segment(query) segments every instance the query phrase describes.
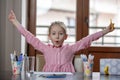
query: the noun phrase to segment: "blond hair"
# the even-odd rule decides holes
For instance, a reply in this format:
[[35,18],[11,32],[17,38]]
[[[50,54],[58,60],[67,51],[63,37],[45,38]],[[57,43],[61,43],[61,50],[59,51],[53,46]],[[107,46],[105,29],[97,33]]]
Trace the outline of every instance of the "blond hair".
[[48,32],[49,30],[49,35],[52,27],[52,26],[57,25],[61,27],[61,29],[62,27],[66,35],[67,30],[66,32],[66,26],[63,22],[59,21],[54,21],[56,22],[52,22],[50,26]]

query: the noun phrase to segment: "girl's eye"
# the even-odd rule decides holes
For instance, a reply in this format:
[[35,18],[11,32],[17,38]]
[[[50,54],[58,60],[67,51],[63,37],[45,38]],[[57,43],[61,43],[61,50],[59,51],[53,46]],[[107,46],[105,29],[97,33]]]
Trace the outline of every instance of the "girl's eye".
[[52,33],[52,35],[55,35],[55,33]]
[[63,35],[63,33],[60,33],[60,35]]

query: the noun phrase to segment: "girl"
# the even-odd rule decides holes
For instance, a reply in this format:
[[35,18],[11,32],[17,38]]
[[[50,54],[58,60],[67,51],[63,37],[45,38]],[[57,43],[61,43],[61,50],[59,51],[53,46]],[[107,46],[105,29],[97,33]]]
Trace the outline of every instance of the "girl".
[[47,45],[43,43],[37,38],[32,34],[24,28],[22,26],[18,21],[16,18],[16,17],[13,11],[11,9],[11,11],[8,18],[9,20],[17,29],[26,39],[26,41],[30,44],[37,50],[42,52],[44,56],[45,62],[45,64],[43,68],[43,71],[48,72],[75,72],[72,62],[74,55],[77,51],[87,48],[90,46],[91,42],[96,40],[108,33],[114,30],[115,29],[111,27],[115,25],[112,22],[105,30],[101,31],[98,32],[88,36],[78,41],[74,44],[70,45],[69,44],[63,45],[65,39],[66,40],[67,38],[66,27],[63,22],[61,22],[57,21],[52,23],[49,28],[49,32],[48,36],[52,43],[53,43],[52,45],[50,44]]

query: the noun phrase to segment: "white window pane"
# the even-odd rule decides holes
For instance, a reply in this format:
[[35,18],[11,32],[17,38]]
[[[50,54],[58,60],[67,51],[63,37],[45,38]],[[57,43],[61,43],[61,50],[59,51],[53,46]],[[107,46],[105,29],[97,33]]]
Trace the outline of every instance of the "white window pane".
[[119,23],[120,19],[120,0],[90,0],[90,1],[89,5],[90,3],[89,10],[90,10],[89,17],[90,15],[89,20],[89,24],[90,28],[89,31],[90,33],[88,34],[92,34],[98,31],[103,29],[109,25],[110,24],[110,20],[111,18],[114,24],[115,22],[115,30],[113,32],[109,33],[103,37],[100,43],[101,44],[95,43],[91,44],[93,45],[97,46],[96,45],[113,46],[119,45],[120,46],[119,42],[120,42],[119,40],[118,40],[120,36],[119,31],[120,33],[120,21]]
[[44,36],[40,35],[41,36],[35,36],[38,38],[42,41],[44,42],[48,42],[48,36]]
[[76,41],[75,40],[74,36],[70,36],[65,40],[66,44],[68,42],[72,43]]
[[37,27],[36,30],[36,34],[48,34],[48,28],[41,27]]
[[67,28],[67,32],[69,35],[67,36],[72,35],[74,35],[74,38],[76,33],[75,28]]

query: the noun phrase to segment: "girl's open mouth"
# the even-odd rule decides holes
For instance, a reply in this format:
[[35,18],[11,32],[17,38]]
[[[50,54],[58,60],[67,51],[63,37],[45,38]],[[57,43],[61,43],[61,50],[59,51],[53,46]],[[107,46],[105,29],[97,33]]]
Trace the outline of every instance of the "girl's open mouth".
[[57,44],[59,41],[56,41]]

